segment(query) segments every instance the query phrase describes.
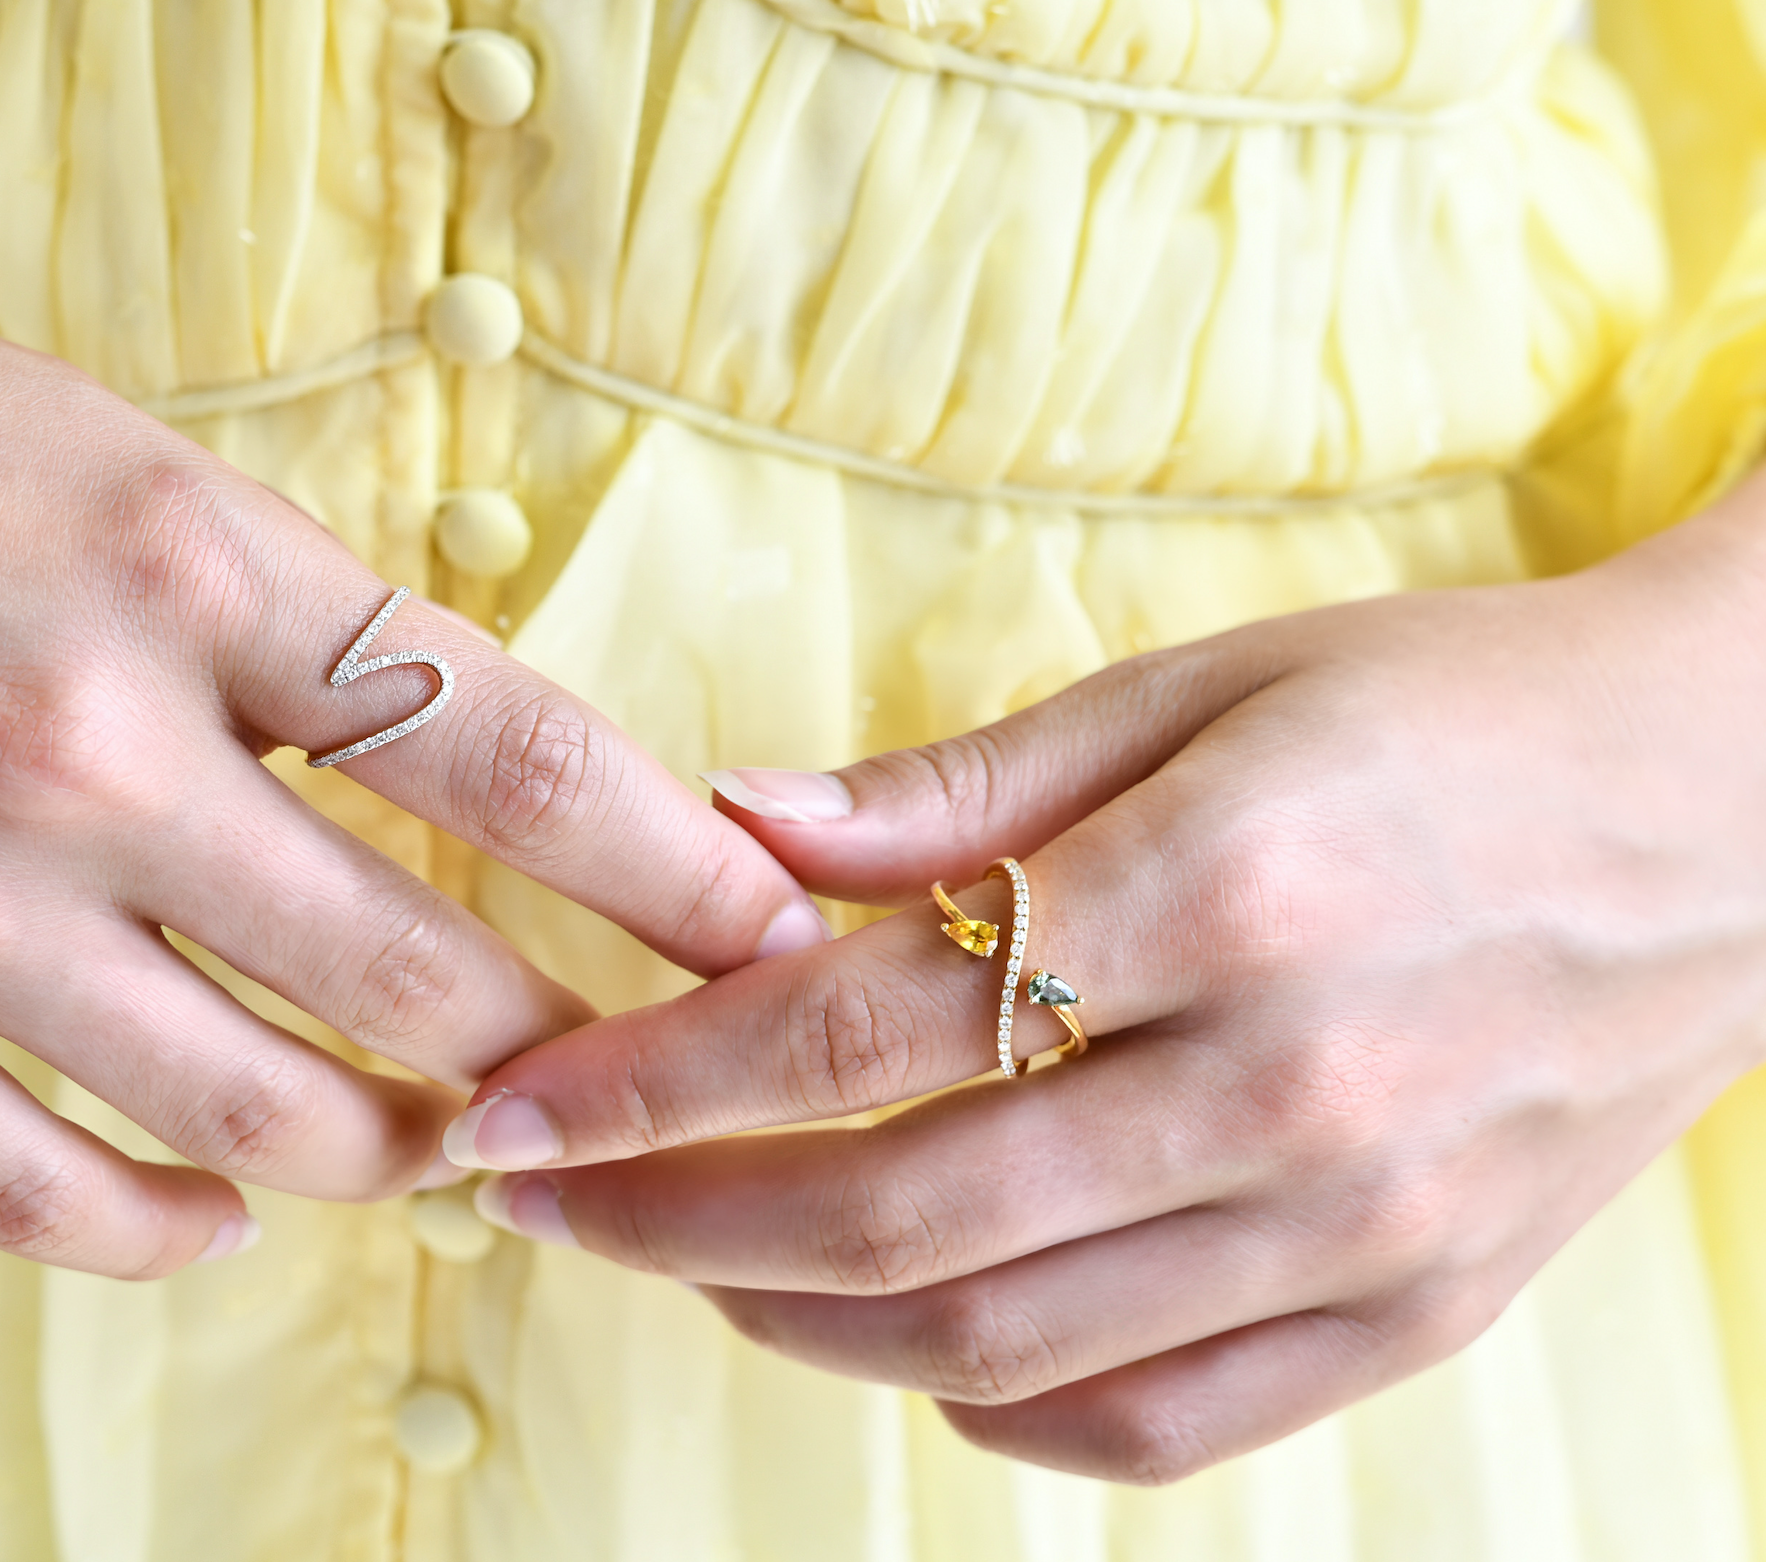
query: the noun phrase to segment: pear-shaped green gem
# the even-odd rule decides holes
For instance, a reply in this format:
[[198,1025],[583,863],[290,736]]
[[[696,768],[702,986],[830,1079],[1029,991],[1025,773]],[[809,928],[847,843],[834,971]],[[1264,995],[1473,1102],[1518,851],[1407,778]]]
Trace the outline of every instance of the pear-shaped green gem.
[[1055,1007],[1074,1005],[1083,1001],[1069,983],[1047,971],[1039,969],[1031,975],[1028,985],[1028,997],[1032,1003]]

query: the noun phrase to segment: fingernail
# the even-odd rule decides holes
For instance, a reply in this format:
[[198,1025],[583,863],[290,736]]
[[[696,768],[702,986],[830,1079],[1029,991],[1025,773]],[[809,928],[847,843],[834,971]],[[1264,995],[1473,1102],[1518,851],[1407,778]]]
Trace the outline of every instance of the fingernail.
[[439,1151],[430,1166],[412,1186],[412,1191],[428,1191],[453,1186],[465,1180],[470,1174],[469,1170],[454,1163],[444,1151]]
[[533,1098],[501,1090],[466,1111],[446,1128],[443,1138],[443,1153],[455,1166],[476,1169],[520,1170],[542,1165],[563,1154],[563,1139],[552,1119]]
[[261,1224],[247,1213],[235,1212],[226,1217],[216,1230],[209,1243],[194,1261],[199,1263],[212,1261],[243,1252],[256,1245],[262,1234]]
[[481,1159],[476,1149],[476,1136],[481,1122],[492,1106],[511,1093],[506,1091],[500,1091],[468,1109],[445,1128],[442,1143],[442,1155],[457,1167],[469,1169],[486,1169],[488,1164]]
[[569,1247],[581,1247],[561,1210],[559,1188],[548,1177],[519,1176],[495,1176],[480,1184],[474,1195],[474,1205],[479,1215],[490,1224],[537,1241]]
[[835,774],[759,768],[707,771],[700,776],[722,797],[744,809],[765,818],[796,823],[826,822],[851,816],[855,805],[848,787]]
[[768,927],[754,955],[757,960],[802,949],[817,947],[833,939],[832,930],[812,902],[806,900],[793,903],[777,914]]

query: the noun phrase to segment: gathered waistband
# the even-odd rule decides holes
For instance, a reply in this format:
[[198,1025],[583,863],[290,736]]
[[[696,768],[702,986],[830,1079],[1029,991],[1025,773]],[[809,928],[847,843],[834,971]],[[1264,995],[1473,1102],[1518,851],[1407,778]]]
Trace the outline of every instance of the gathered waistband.
[[903,68],[948,75],[1115,111],[1226,124],[1261,124],[1307,128],[1339,128],[1417,134],[1451,128],[1486,116],[1526,93],[1566,30],[1577,8],[1576,0],[1559,0],[1560,20],[1492,86],[1468,98],[1428,108],[1408,108],[1344,99],[1288,99],[1251,93],[1219,93],[1117,81],[1032,66],[915,35],[880,21],[852,15],[833,0],[762,0],[798,27],[828,35]]
[[[1380,510],[1451,499],[1507,478],[1504,468],[1484,466],[1333,493],[1290,494],[1103,492],[1012,484],[968,485],[952,482],[909,465],[753,422],[575,358],[529,329],[518,351],[529,364],[561,381],[639,413],[668,418],[703,435],[772,455],[825,467],[850,476],[970,504],[1050,509],[1090,516],[1282,516],[1353,509]],[[263,411],[382,372],[425,362],[431,352],[421,333],[391,333],[323,364],[277,376],[139,400],[136,405],[152,416],[169,423]]]

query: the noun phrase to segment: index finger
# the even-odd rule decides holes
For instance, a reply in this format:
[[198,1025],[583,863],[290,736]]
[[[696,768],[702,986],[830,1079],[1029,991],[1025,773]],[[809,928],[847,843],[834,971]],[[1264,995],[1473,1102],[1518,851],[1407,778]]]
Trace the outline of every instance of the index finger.
[[[605,1161],[741,1130],[844,1115],[906,1100],[998,1068],[995,1049],[1008,945],[988,959],[967,953],[941,931],[942,917],[929,897],[920,905],[823,947],[730,975],[671,1002],[601,1020],[528,1051],[489,1075],[443,1142],[455,1163],[508,1169]],[[1095,936],[1093,930],[1123,926],[1130,887],[1098,866],[1101,824],[1089,821],[1023,864],[1030,886],[1029,940],[1021,977],[1042,965],[1071,979],[1086,998],[1084,1027],[1095,1036],[1169,1016],[1190,1002],[1201,970],[1179,971],[1165,939],[1140,944]],[[1016,1000],[1011,1042],[1017,1057],[1028,1057],[1067,1039],[1063,1024],[1021,994]],[[1011,926],[1011,894],[1003,883],[990,879],[955,896],[966,915]],[[1188,897],[1172,892],[1163,903],[1183,905]]]
[[[701,974],[716,974],[762,956],[821,942],[827,933],[810,899],[764,849],[700,800],[583,699],[542,677],[466,626],[413,601],[403,602],[379,631],[364,659],[420,652],[447,664],[452,695],[424,725],[340,765],[344,772],[409,811],[622,925],[669,959]],[[194,551],[218,580],[199,593],[160,593],[156,611],[181,617],[179,644],[191,640],[189,618],[212,649],[219,693],[233,719],[264,747],[292,744],[320,756],[409,720],[437,696],[437,670],[425,665],[387,665],[338,689],[329,677],[392,596],[392,589],[306,516],[192,446],[154,465],[133,497],[150,521],[129,578],[168,578]]]

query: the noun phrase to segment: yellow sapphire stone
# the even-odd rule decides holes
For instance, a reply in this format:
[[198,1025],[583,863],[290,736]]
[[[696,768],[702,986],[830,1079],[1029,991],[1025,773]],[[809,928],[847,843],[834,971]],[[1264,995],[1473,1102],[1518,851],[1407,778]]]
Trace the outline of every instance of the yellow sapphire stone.
[[999,934],[998,926],[989,922],[976,920],[961,920],[941,924],[941,930],[967,951],[983,957],[991,957],[997,946]]

